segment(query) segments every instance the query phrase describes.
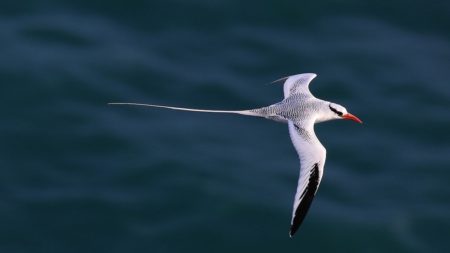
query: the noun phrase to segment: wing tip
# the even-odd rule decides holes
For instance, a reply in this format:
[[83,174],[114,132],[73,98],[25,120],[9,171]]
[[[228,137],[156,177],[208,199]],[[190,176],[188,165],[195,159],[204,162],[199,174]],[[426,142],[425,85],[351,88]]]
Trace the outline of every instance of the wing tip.
[[287,80],[289,77],[292,77],[290,76],[287,76],[280,78],[271,82],[270,84],[275,84],[279,82]]
[[317,77],[317,74],[315,73],[303,73],[301,74],[293,75],[293,77],[296,76],[294,77],[306,76],[310,76],[309,81],[310,81]]
[[294,226],[296,225],[292,224],[291,225],[289,233],[289,237],[292,238],[293,238],[299,227],[300,226]]
[[302,74],[298,74],[286,76],[278,79],[271,82],[271,84],[275,84],[282,81],[286,81],[288,79],[292,77],[297,77],[303,75],[309,75],[311,76],[310,80],[312,80],[317,77],[317,74],[315,73],[300,73]]
[[294,232],[293,234],[291,230],[289,233],[289,237],[292,239],[294,235]]
[[311,205],[316,193],[320,182],[319,171],[319,163],[315,163],[310,171],[309,181],[306,187],[302,193],[300,199],[300,203],[296,206],[291,223],[290,231],[289,234],[291,239],[297,231],[299,229],[305,218]]

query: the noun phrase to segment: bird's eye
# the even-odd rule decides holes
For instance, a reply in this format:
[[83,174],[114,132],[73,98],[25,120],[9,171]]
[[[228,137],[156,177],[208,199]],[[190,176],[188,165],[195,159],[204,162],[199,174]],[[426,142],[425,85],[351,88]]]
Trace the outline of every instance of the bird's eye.
[[343,113],[337,110],[330,105],[329,106],[330,110],[337,114],[337,115],[342,116],[343,114]]

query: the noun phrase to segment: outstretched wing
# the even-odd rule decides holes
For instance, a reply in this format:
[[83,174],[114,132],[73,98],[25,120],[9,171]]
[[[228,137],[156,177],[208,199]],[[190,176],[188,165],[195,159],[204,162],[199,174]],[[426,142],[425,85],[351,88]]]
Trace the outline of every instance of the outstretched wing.
[[312,124],[309,124],[312,126],[306,128],[293,122],[289,121],[289,131],[291,139],[300,159],[300,174],[293,207],[293,212],[290,231],[289,235],[292,237],[298,229],[303,221],[313,200],[319,186],[323,174],[323,170],[327,152],[315,135]]
[[310,95],[311,94],[309,90],[309,84],[317,75],[313,73],[303,73],[305,74],[300,74],[289,76],[278,80],[276,81],[286,80],[284,83],[284,98],[286,98],[292,95],[293,94],[298,94],[302,93]]

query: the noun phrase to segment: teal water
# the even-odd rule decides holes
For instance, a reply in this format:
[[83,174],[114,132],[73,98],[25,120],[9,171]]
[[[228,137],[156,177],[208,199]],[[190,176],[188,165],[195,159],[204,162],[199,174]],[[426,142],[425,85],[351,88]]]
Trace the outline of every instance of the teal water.
[[[375,3],[327,1],[306,3],[295,1],[204,1],[88,1],[66,1],[20,1],[0,4],[0,193],[0,252],[352,252],[448,252],[450,248],[450,147],[448,130],[450,126],[450,3],[443,1],[403,1]],[[281,76],[313,71],[319,75],[310,88],[319,97],[340,103],[364,121],[364,126],[340,120],[317,125],[317,133],[328,151],[325,172],[320,189],[305,221],[293,240],[288,235],[292,204],[298,175],[298,161],[285,125],[261,119],[226,115],[193,114],[144,108],[112,107],[105,104],[118,101],[168,104],[178,106],[221,109],[246,109],[270,104],[282,99],[282,86],[267,84]]]

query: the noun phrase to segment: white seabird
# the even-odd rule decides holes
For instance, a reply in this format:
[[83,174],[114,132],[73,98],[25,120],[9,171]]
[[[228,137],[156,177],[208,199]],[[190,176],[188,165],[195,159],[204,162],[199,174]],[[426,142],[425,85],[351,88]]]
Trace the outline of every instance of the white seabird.
[[312,95],[309,89],[309,84],[317,75],[313,73],[307,73],[290,76],[275,81],[284,81],[284,98],[281,102],[265,107],[255,109],[234,111],[220,110],[209,110],[136,103],[108,103],[112,105],[131,105],[155,107],[186,111],[220,113],[228,113],[262,117],[273,120],[287,123],[291,139],[300,159],[300,174],[294,201],[292,218],[289,234],[292,237],[298,229],[304,219],[316,193],[320,184],[322,178],[326,156],[326,150],[320,142],[314,131],[314,124],[335,119],[347,119],[362,123],[359,118],[351,114],[342,106],[334,103],[319,99]]

